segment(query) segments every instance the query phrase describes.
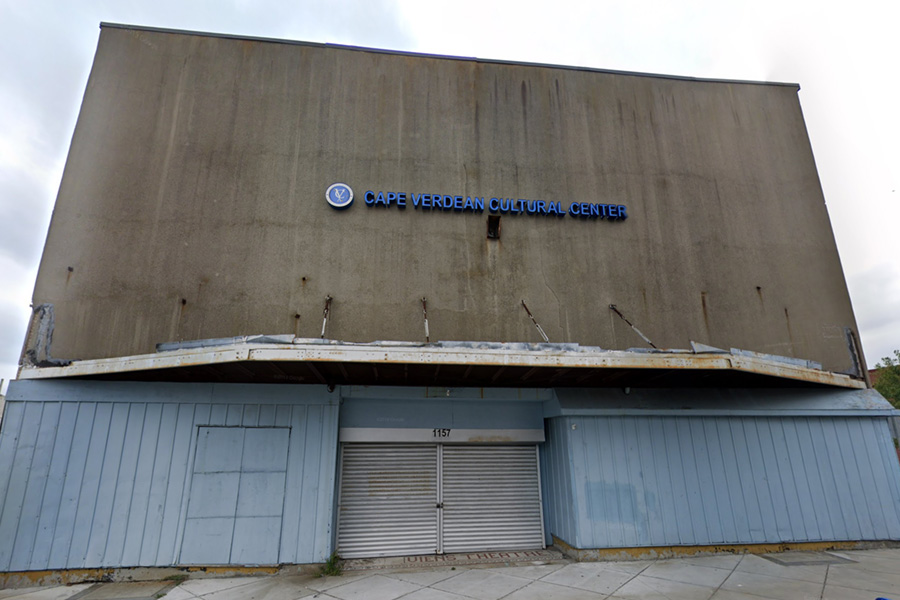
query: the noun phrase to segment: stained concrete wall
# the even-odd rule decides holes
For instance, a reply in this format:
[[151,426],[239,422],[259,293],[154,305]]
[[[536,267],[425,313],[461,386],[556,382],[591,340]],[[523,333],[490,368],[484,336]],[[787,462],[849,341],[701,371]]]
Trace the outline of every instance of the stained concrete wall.
[[[645,345],[607,306],[615,302],[659,347],[686,347],[689,341],[816,359],[832,370],[851,367],[842,328],[856,328],[795,86],[684,80],[532,65],[506,64],[104,26],[68,159],[35,290],[34,302],[55,304],[54,357],[91,358],[150,352],[158,342],[261,333],[319,336],[325,295],[334,297],[326,337],[352,341],[424,339],[420,298],[427,297],[432,340],[541,341],[519,302],[524,298],[551,340],[620,348]],[[501,240],[486,239],[486,214],[366,207],[365,190],[512,198],[624,204],[630,218],[616,222],[542,216],[501,216]],[[336,211],[325,202],[325,188],[338,181],[352,185],[358,199],[348,210]]]

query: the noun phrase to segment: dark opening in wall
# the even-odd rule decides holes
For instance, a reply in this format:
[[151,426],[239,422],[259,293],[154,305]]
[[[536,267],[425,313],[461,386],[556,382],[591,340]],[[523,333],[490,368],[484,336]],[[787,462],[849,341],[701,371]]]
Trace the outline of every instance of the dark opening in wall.
[[500,215],[489,215],[487,222],[487,239],[500,239]]

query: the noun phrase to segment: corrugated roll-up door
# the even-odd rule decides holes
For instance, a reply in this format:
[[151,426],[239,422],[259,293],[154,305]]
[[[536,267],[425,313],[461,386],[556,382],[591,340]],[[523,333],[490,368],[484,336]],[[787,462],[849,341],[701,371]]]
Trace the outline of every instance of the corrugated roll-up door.
[[337,546],[339,555],[344,558],[426,554],[437,552],[437,447],[432,445],[343,444],[342,465]]
[[536,446],[455,446],[445,445],[443,449],[442,465],[443,469],[443,553],[489,550],[505,550],[543,548],[544,542],[537,451]]

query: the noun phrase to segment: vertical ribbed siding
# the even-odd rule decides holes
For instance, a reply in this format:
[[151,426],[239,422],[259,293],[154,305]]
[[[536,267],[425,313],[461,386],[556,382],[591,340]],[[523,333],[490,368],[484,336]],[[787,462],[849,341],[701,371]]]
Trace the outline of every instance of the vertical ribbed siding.
[[597,417],[558,417],[548,428],[547,461],[556,465],[567,450],[571,457],[570,484],[576,509],[574,535],[565,532],[569,522],[564,516],[565,491],[557,485],[548,486],[553,496],[549,503],[553,533],[580,548],[844,540],[900,539],[900,466],[891,446],[885,418],[843,417]]
[[542,493],[544,508],[546,542],[552,542],[552,534],[572,544],[576,539],[577,508],[572,486],[572,461],[570,453],[570,447],[565,429],[567,422],[564,418],[546,419],[545,430],[546,440],[540,447]]
[[[265,386],[254,386],[254,403],[198,404],[186,401],[199,390],[208,393],[211,386],[168,386],[164,393],[183,396],[183,402],[97,401],[8,401],[0,432],[0,571],[163,565],[175,565],[185,522],[197,427],[210,425],[291,427],[289,463],[279,561],[286,563],[323,562],[330,553],[337,438],[337,405],[305,404],[302,392],[295,392],[295,404],[259,404],[267,394]],[[72,398],[103,394],[104,385],[94,382],[87,386],[67,382]],[[130,384],[131,396],[151,398],[161,393],[151,384]],[[247,391],[218,385],[220,392]]]

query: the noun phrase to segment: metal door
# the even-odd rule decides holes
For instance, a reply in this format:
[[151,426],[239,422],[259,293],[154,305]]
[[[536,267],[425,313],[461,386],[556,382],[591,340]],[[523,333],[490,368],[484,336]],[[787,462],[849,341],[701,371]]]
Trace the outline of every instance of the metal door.
[[428,554],[438,552],[438,522],[437,447],[432,445],[345,444],[342,447],[342,470],[339,503],[337,548],[343,558]]
[[449,446],[443,446],[442,467],[442,551],[446,553],[537,548],[544,548],[544,537],[537,450],[537,446]]
[[491,550],[506,550],[544,547],[544,542],[537,446],[481,446],[361,444],[342,445],[342,470],[339,501],[337,548],[343,558],[408,555]]
[[189,500],[180,557],[180,564],[278,564],[290,428],[199,427]]

